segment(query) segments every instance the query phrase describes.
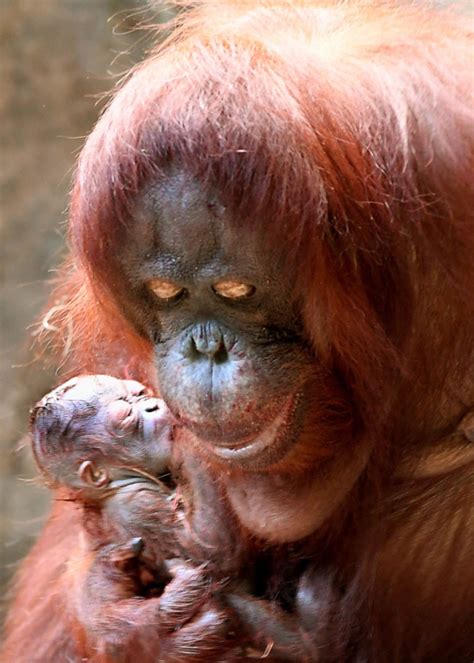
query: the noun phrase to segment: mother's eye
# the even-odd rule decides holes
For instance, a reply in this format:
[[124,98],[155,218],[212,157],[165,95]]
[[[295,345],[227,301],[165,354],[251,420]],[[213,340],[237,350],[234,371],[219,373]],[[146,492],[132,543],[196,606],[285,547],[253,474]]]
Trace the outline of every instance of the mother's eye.
[[166,302],[171,302],[176,301],[184,295],[186,291],[183,287],[171,281],[158,278],[154,278],[147,282],[147,287],[157,298]]
[[251,297],[255,293],[256,287],[250,284],[242,282],[229,280],[223,280],[213,285],[213,291],[220,296],[229,299],[237,300]]

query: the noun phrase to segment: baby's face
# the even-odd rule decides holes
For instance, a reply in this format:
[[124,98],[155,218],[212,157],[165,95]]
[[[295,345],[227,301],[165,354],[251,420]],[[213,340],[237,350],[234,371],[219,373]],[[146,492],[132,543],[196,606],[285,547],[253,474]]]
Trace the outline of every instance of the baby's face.
[[171,435],[171,425],[169,413],[163,401],[155,398],[141,383],[99,375],[74,378],[51,392],[39,402],[32,412],[32,426],[33,448],[38,465],[48,480],[54,484],[65,484],[75,488],[82,488],[84,483],[101,487],[120,473],[120,468],[136,468],[154,476],[163,472],[169,459]]
[[[99,435],[119,437],[125,437],[129,435],[138,436],[142,442],[146,442],[156,434],[155,428],[166,409],[164,402],[152,396],[145,386],[138,382],[130,380],[121,380],[108,376],[97,375],[74,378],[52,392],[46,399],[50,402],[52,398],[61,401],[67,411],[71,406],[74,408],[78,426],[87,421],[93,420],[94,434]],[[86,435],[92,433],[86,423],[83,430]]]

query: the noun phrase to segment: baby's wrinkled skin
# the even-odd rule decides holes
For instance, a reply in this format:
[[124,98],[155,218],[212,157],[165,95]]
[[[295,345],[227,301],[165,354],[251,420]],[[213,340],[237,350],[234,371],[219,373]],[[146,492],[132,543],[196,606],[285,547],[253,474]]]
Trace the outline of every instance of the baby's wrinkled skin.
[[161,481],[160,477],[168,480],[170,475],[172,424],[166,405],[137,382],[100,375],[74,378],[44,397],[33,410],[31,415],[33,452],[37,463],[49,487],[65,489],[68,497],[83,504],[88,517],[84,519],[85,527],[94,530],[90,533],[96,546],[112,542],[124,544],[130,540],[130,554],[144,546],[143,556],[158,566],[161,560],[178,556],[180,552],[176,535],[183,510],[178,508],[180,501],[169,482]]
[[[65,484],[76,490],[97,489],[109,483],[104,475],[103,481],[93,481],[78,470],[77,463],[88,460],[102,467],[110,480],[120,476],[120,468],[132,466],[153,476],[165,471],[169,462],[171,435],[171,423],[168,411],[163,401],[152,396],[141,383],[130,380],[121,380],[105,375],[75,377],[48,394],[33,409],[31,415],[34,454],[40,468],[51,484]],[[89,493],[93,499],[94,490]]]

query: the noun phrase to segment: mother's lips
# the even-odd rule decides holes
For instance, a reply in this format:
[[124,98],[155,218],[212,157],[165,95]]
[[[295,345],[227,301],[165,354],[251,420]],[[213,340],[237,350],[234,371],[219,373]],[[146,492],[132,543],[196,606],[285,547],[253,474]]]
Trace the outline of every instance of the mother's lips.
[[204,436],[198,436],[197,443],[208,448],[211,453],[225,460],[232,460],[239,461],[260,455],[268,448],[272,447],[276,440],[281,441],[290,425],[295,406],[297,399],[297,394],[288,398],[281,406],[277,415],[261,430],[240,437],[234,441],[229,441],[224,438],[218,442],[210,441]]

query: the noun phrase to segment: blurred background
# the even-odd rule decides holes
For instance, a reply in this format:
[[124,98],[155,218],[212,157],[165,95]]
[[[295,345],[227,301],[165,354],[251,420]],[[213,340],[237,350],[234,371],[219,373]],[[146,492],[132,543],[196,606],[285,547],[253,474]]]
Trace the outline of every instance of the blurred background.
[[145,24],[169,19],[173,12],[165,3],[128,0],[0,0],[0,389],[0,621],[5,608],[5,588],[20,559],[25,555],[37,535],[48,509],[49,491],[31,481],[36,472],[27,448],[18,450],[27,428],[29,408],[55,383],[54,372],[35,357],[33,328],[29,327],[39,317],[48,294],[50,281],[64,254],[68,195],[74,163],[85,137],[91,129],[104,103],[103,96],[129,67],[142,59],[151,45],[152,37],[149,31],[139,29]]

